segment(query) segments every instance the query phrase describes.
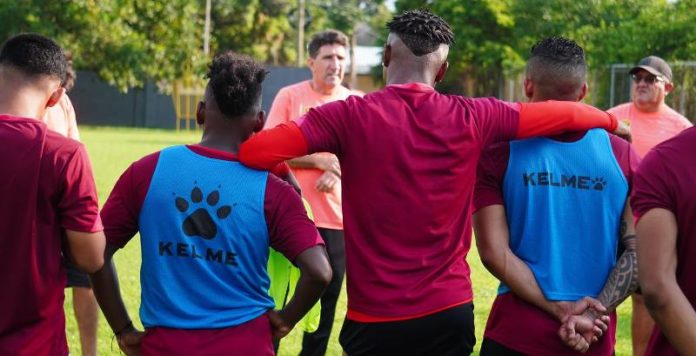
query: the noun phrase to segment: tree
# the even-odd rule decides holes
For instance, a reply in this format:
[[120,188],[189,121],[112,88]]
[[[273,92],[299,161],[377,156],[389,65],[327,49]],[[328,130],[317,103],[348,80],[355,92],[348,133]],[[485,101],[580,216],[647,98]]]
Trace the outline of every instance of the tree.
[[350,81],[351,87],[357,86],[357,59],[355,55],[357,44],[357,35],[358,25],[365,24],[380,32],[391,15],[385,5],[383,0],[323,0],[319,6],[326,13],[328,22],[332,28],[342,31],[350,38],[350,60],[351,64],[350,73]]
[[172,0],[164,2],[153,0],[79,0],[69,1],[31,0],[19,1],[3,0],[0,9],[0,35],[5,38],[20,32],[38,32],[54,38],[65,48],[73,52],[76,68],[96,71],[106,81],[122,90],[142,85],[147,78],[158,81],[178,78],[202,61],[202,18],[199,14],[198,0]]
[[455,42],[450,51],[449,60],[450,68],[445,80],[439,87],[441,91],[463,93],[469,95],[489,95],[496,94],[504,75],[505,69],[518,65],[521,61],[521,57],[515,49],[512,33],[515,23],[514,13],[512,11],[513,0],[483,0],[471,1],[441,0],[435,1],[401,0],[396,3],[397,9],[402,10],[427,7],[437,14],[443,17],[452,27],[455,34]]
[[[427,7],[447,20],[452,26],[455,33],[455,43],[451,49],[449,58],[451,71],[441,89],[472,95],[498,95],[502,85],[502,78],[521,69],[533,44],[543,37],[561,35],[575,40],[586,49],[590,69],[599,69],[614,63],[633,63],[649,54],[656,54],[668,60],[696,58],[696,13],[692,10],[696,4],[696,0],[589,0],[585,1],[565,0],[473,0],[469,1],[451,0],[398,0],[395,7],[399,10]],[[597,90],[606,90],[605,84]]]

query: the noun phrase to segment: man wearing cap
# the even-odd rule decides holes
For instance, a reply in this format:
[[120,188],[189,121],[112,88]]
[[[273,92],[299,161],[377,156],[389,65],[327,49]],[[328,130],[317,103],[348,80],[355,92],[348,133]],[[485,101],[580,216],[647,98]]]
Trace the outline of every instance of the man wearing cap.
[[[656,56],[649,56],[644,58],[634,67],[629,72],[632,78],[631,93],[631,101],[617,106],[607,111],[621,120],[628,121],[631,126],[633,146],[641,157],[645,156],[654,146],[676,135],[685,129],[692,126],[690,121],[665,104],[665,96],[673,90],[672,75],[672,70],[666,61]],[[632,335],[634,355],[643,355],[652,331],[654,324],[645,307],[642,296],[634,293],[633,300]]]

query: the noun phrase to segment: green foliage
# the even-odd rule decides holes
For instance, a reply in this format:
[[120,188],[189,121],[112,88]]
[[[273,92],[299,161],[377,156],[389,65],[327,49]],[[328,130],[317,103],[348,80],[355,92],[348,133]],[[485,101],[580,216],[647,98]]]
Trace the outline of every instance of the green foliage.
[[259,60],[277,64],[292,63],[296,57],[296,46],[294,41],[296,29],[286,14],[296,11],[296,1],[290,0],[219,0],[212,3],[212,29],[213,45],[217,50],[230,49],[247,54]]
[[202,19],[197,1],[189,0],[170,0],[165,2],[153,0],[79,0],[68,1],[30,0],[21,1],[2,0],[0,7],[0,37],[4,38],[20,32],[38,32],[56,39],[60,44],[73,53],[76,68],[96,71],[105,80],[122,90],[143,84],[146,79],[165,80],[181,77],[188,69],[201,63]]
[[397,0],[396,5],[398,11],[416,8],[427,7],[447,20],[454,29],[456,42],[450,53],[450,72],[442,89],[460,92],[470,95],[496,95],[501,88],[503,76],[521,70],[532,45],[542,37],[560,35],[576,40],[586,49],[590,69],[599,69],[614,63],[633,63],[650,54],[658,55],[670,61],[696,59],[696,0],[589,0],[585,1],[563,0],[473,0],[469,1],[451,0]]
[[[205,11],[205,0],[76,0],[66,1],[44,0],[0,0],[0,40],[21,32],[38,32],[54,38],[74,55],[76,68],[96,71],[103,79],[122,90],[142,85],[148,78],[163,83],[189,76],[201,76],[209,59],[202,52]],[[229,49],[248,54],[259,60],[277,65],[294,64],[297,56],[297,0],[213,0],[211,15],[211,52]],[[328,28],[338,28],[350,35],[358,21],[381,27],[389,15],[383,0],[306,0],[306,35]]]

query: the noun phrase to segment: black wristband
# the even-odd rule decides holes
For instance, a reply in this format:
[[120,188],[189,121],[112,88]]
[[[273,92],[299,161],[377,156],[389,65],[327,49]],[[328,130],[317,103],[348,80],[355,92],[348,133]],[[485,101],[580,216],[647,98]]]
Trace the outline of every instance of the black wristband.
[[119,330],[114,332],[114,335],[118,337],[119,336],[124,332],[129,329],[131,329],[133,328],[133,324],[131,320],[129,320],[129,321],[124,327]]

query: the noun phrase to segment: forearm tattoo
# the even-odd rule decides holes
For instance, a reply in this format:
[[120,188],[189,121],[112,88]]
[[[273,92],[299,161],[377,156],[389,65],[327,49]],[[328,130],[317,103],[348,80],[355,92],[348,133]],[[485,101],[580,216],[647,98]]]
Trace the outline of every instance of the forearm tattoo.
[[622,240],[626,249],[617,262],[615,266],[612,270],[598,298],[599,301],[610,311],[614,310],[622,301],[635,292],[638,286],[638,268],[635,248],[636,240],[636,235],[623,236]]

